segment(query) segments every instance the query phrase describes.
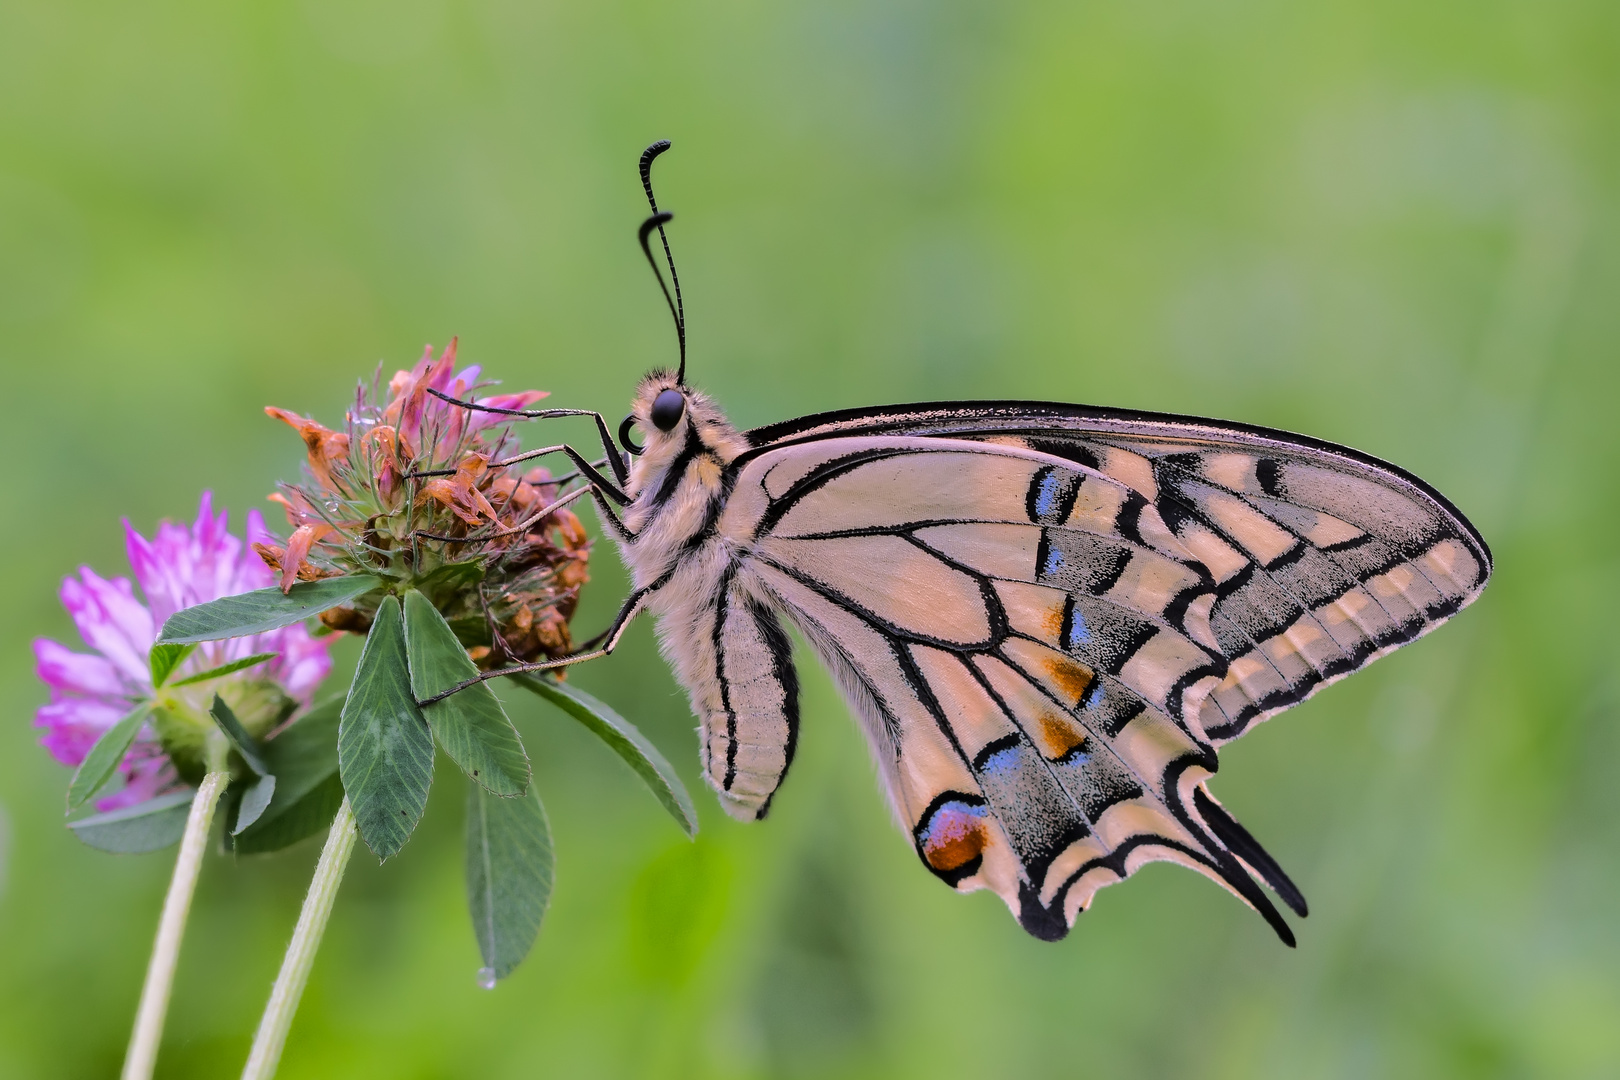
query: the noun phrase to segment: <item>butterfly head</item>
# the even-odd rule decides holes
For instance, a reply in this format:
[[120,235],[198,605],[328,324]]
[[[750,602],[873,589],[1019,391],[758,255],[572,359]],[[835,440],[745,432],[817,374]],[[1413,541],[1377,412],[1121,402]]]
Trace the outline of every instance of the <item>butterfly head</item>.
[[[636,477],[646,478],[661,472],[678,458],[705,454],[726,465],[747,448],[747,443],[716,404],[707,395],[679,383],[676,373],[658,369],[642,379],[620,432],[621,442],[636,459],[632,467],[632,489],[640,489]],[[640,430],[644,443],[638,447],[629,438],[632,425]]]

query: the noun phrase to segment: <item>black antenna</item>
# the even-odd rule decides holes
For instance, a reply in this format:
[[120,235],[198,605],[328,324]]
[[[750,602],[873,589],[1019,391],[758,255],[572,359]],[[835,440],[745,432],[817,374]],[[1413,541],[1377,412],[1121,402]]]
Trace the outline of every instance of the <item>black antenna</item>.
[[[640,157],[639,168],[644,189],[653,213],[640,226],[638,236],[641,247],[660,284],[676,327],[679,345],[679,365],[676,384],[684,385],[686,350],[684,311],[678,278],[664,225],[673,218],[672,214],[658,209],[651,182],[651,168],[654,160],[671,146],[670,140],[659,140],[647,147]],[[650,250],[649,237],[654,228],[658,230],[674,290],[673,297]]]

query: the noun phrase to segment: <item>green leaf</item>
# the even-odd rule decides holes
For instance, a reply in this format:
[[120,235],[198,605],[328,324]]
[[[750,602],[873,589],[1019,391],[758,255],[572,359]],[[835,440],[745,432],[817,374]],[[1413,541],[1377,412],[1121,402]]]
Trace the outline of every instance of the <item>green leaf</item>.
[[493,642],[488,620],[480,613],[456,617],[448,620],[454,634],[465,648],[471,648],[479,646],[491,646]]
[[268,631],[292,624],[358,597],[379,587],[382,580],[372,575],[351,575],[294,584],[285,596],[277,586],[215,600],[177,612],[166,621],[159,638],[159,643],[187,643],[243,636]]
[[442,565],[422,576],[413,580],[412,585],[431,599],[457,593],[482,580],[485,572],[485,563],[481,557]]
[[261,755],[258,743],[245,729],[228,705],[216,693],[210,708],[210,714],[236,751],[255,774],[262,777],[269,774],[269,768]]
[[362,838],[380,860],[396,854],[410,837],[424,810],[432,777],[433,738],[412,696],[400,604],[390,595],[380,604],[341,715],[338,739],[339,770]]
[[[478,683],[421,709],[439,746],[475,781],[496,795],[515,796],[527,791],[531,769],[518,734],[487,683]],[[423,594],[413,591],[406,594],[404,601],[406,636],[412,693],[417,700],[429,698],[479,673],[441,614]]]
[[162,687],[175,670],[196,649],[196,644],[176,644],[160,643],[153,645],[149,652],[149,663],[154,688]]
[[604,703],[581,690],[553,679],[526,675],[511,676],[514,681],[556,705],[596,734],[636,772],[688,836],[695,836],[698,830],[697,816],[691,798],[669,762],[637,728]]
[[130,807],[88,817],[69,823],[69,827],[81,841],[94,848],[113,853],[140,853],[159,850],[177,843],[183,834],[190,807],[196,792],[190,789],[158,797]]
[[469,784],[467,805],[466,872],[469,908],[484,967],[479,972],[480,985],[491,989],[497,979],[506,977],[528,953],[540,929],[553,885],[554,856],[548,821],[535,790],[516,798],[494,797],[477,784]]
[[191,685],[227,675],[259,664],[278,656],[274,652],[257,654],[213,668],[177,681],[172,685],[176,687]]
[[237,806],[235,824],[231,831],[233,836],[238,835],[257,821],[268,806],[273,796],[277,781],[275,774],[263,774],[250,786],[243,791]]
[[344,794],[338,775],[337,736],[343,699],[335,698],[317,706],[261,745],[262,755],[276,781],[275,791],[261,816],[235,838],[235,848],[239,853],[250,854],[276,851],[328,827]]
[[151,709],[150,702],[139,705],[105,732],[92,747],[74,774],[68,790],[67,805],[69,812],[76,809],[89,799],[109,781],[127,753]]
[[270,806],[260,818],[234,838],[234,851],[242,855],[265,854],[279,851],[327,829],[343,800],[345,794],[339,777],[335,771],[321,783],[275,813],[281,787],[279,781]]

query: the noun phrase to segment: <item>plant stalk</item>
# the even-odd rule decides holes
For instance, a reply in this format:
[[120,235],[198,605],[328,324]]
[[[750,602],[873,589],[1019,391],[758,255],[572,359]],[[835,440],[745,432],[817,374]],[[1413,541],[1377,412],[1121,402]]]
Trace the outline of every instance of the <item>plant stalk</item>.
[[349,802],[345,797],[332,824],[318,863],[295,930],[254,1039],[242,1080],[268,1080],[275,1074],[284,1045],[332,910],[336,895],[355,844],[356,826]]
[[218,801],[231,779],[222,762],[215,762],[197,790],[189,812],[173,874],[163,908],[122,1073],[123,1080],[150,1080],[160,1043],[184,931]]

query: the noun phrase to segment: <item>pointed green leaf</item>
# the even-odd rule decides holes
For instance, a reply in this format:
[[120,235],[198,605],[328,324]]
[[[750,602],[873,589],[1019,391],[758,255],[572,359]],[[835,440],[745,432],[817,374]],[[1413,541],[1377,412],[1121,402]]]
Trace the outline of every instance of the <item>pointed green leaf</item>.
[[514,681],[556,705],[598,736],[634,770],[689,837],[695,835],[698,829],[697,817],[691,798],[670,763],[636,727],[608,706],[583,691],[554,679],[525,675],[511,676]]
[[[421,709],[439,745],[472,779],[496,795],[515,796],[527,791],[531,769],[519,736],[487,683],[478,683]],[[443,617],[425,596],[413,590],[403,599],[412,694],[418,701],[430,697],[480,673]]]
[[273,796],[277,781],[275,774],[263,774],[250,786],[243,791],[237,806],[235,824],[231,831],[233,836],[238,835],[257,821],[268,806]]
[[287,595],[274,587],[222,598],[177,612],[165,621],[159,643],[187,643],[236,637],[268,631],[292,624],[370,592],[383,584],[379,578],[369,575],[350,575],[294,584]]
[[383,597],[369,634],[339,723],[338,752],[340,773],[362,838],[379,860],[393,856],[403,847],[422,816],[432,778],[433,738],[412,696],[400,605],[394,597]]
[[67,804],[69,812],[79,807],[109,781],[124,758],[151,710],[148,702],[139,705],[105,732],[92,747],[74,774],[67,794]]
[[529,952],[545,914],[553,883],[554,856],[548,821],[536,790],[515,798],[493,797],[477,784],[468,784],[466,874],[470,913],[484,966],[479,973],[480,985],[492,989],[495,981],[508,975]]
[[185,686],[203,682],[249,668],[275,658],[278,654],[272,652],[257,654],[213,668],[180,680],[172,684],[176,687]]
[[255,774],[262,777],[269,774],[269,768],[261,755],[258,742],[245,729],[228,705],[216,693],[210,708],[210,714],[236,751]]
[[175,644],[161,643],[153,645],[149,652],[149,663],[154,688],[162,687],[175,670],[196,648],[196,644]]
[[274,793],[260,817],[234,838],[237,853],[252,854],[279,850],[328,827],[344,795],[338,775],[337,742],[339,719],[343,699],[336,698],[319,705],[261,745],[262,755],[276,781]]
[[188,814],[196,792],[189,789],[155,798],[136,805],[70,822],[69,827],[81,841],[100,850],[115,853],[140,853],[159,850],[177,843],[183,835]]

